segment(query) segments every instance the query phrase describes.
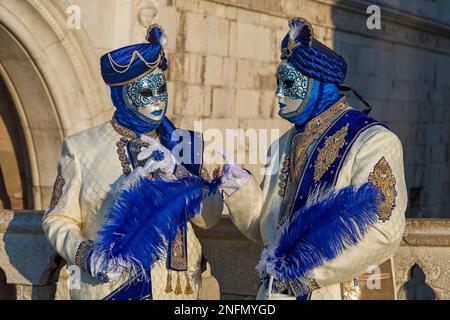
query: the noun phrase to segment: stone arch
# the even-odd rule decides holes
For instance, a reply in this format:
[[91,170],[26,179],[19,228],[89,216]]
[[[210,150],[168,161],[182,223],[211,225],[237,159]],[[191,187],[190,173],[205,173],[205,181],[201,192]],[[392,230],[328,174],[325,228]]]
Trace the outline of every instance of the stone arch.
[[3,79],[0,76],[0,209],[28,209],[33,208],[33,198],[31,173],[26,145],[22,142],[25,141],[24,134],[20,122],[20,118]]
[[31,170],[33,205],[34,209],[42,209],[47,205],[51,195],[53,182],[56,174],[56,164],[59,157],[61,141],[63,137],[92,126],[103,120],[110,109],[98,68],[98,59],[83,30],[69,30],[65,28],[65,8],[70,4],[65,0],[52,3],[38,0],[29,0],[25,1],[1,1],[0,7],[0,73],[17,110],[23,132]]

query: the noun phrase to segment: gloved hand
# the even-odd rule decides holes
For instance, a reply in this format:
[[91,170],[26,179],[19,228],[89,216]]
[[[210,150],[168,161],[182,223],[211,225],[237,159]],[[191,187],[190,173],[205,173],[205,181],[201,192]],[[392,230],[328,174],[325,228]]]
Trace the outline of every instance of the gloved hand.
[[93,277],[99,281],[105,283],[119,279],[127,270],[127,265],[125,261],[115,261],[113,264],[112,260],[108,261],[106,253],[99,253],[94,250],[94,241],[84,241],[80,246],[78,250],[76,260],[76,264],[85,272],[89,273]]
[[172,153],[155,139],[147,136],[142,136],[141,140],[150,144],[148,147],[142,147],[140,152],[137,158],[140,161],[147,160],[147,161],[143,168],[144,173],[147,175],[154,173],[159,177],[166,180],[170,180],[173,179],[173,175],[175,168],[176,164],[176,160]]
[[115,192],[119,193],[123,190],[128,190],[139,181],[140,178],[145,177],[153,173],[157,177],[166,180],[172,180],[175,178],[173,174],[176,164],[176,160],[170,151],[153,138],[146,136],[142,136],[141,140],[150,144],[148,147],[142,147],[137,159],[141,161],[147,160],[143,167],[138,167],[129,174],[127,175],[122,175],[119,179],[115,188]]
[[221,184],[219,187],[222,190],[228,195],[230,195],[237,191],[249,181],[251,177],[251,174],[236,163],[231,155],[226,151],[224,150],[219,153],[223,156],[227,163],[223,167],[222,171]]
[[126,270],[124,262],[112,264],[111,261],[106,261],[105,262],[106,258],[105,254],[98,255],[94,251],[89,261],[90,265],[90,274],[94,277],[101,282],[105,282],[114,281],[120,278]]

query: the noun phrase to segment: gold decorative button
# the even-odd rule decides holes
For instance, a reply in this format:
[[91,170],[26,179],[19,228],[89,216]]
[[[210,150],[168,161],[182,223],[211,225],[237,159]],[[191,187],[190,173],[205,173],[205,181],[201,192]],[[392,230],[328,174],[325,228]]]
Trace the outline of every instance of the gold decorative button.
[[123,169],[124,174],[130,174],[131,172],[131,168],[127,167]]

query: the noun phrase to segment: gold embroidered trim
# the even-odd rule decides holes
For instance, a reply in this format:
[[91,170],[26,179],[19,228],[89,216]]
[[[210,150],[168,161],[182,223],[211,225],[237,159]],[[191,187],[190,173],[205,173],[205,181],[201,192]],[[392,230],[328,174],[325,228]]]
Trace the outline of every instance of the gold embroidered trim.
[[81,242],[81,243],[77,249],[75,256],[75,265],[76,265],[81,268],[81,257],[83,253],[86,248],[90,243],[90,241],[89,240],[85,240]]
[[63,186],[64,188],[65,182],[65,181],[61,174],[61,170],[59,165],[58,168],[58,174],[56,179],[55,180],[52,194],[51,201],[47,210],[47,214],[54,210],[62,196]]
[[208,170],[204,167],[202,166],[200,174],[201,177],[206,180],[211,181],[211,177]]
[[279,184],[278,182],[279,187],[279,191],[278,192],[281,197],[284,197],[285,193],[285,188],[286,190],[288,176],[289,166],[290,161],[289,160],[289,154],[286,154],[282,163],[282,168],[280,169],[279,180]]
[[311,144],[319,138],[331,124],[341,112],[347,108],[346,100],[342,99],[339,103],[332,107],[309,122],[307,124],[303,133],[296,136],[293,140],[293,145],[299,147],[293,150],[291,146],[291,159],[296,159],[295,163],[291,163],[291,171],[298,175],[294,181],[297,183],[303,171],[303,167],[306,161],[307,156],[307,152]]
[[222,173],[222,169],[224,169],[220,166],[222,165],[218,165],[213,171],[213,179],[215,179],[219,178],[223,175]]
[[[120,135],[129,139],[136,139],[136,133],[131,130],[120,125],[115,117],[112,118],[111,123],[115,131]],[[158,137],[156,130],[146,133],[144,133],[144,135],[149,136],[155,139],[159,138]]]
[[318,183],[334,162],[339,155],[340,149],[344,146],[346,137],[348,132],[349,124],[339,130],[331,136],[326,139],[323,148],[318,150],[318,156],[315,163],[314,167],[314,182]]
[[175,295],[179,295],[183,293],[182,289],[181,288],[181,281],[179,272],[177,272],[177,277],[175,291],[174,290]]
[[[124,174],[126,175],[130,174],[132,170],[130,161],[129,161],[126,149],[126,146],[129,140],[140,140],[136,136],[135,132],[120,125],[115,117],[112,118],[111,124],[117,133],[122,136],[116,144],[117,148],[117,153],[121,162],[122,169]],[[144,134],[153,138],[159,140],[158,132],[155,130]]]
[[188,264],[186,252],[186,245],[185,241],[187,240],[185,236],[183,231],[179,229],[177,233],[176,237],[172,244],[170,252],[169,251],[170,257],[170,268],[177,270],[188,270]]
[[173,291],[172,286],[172,276],[170,270],[168,270],[167,274],[166,285],[165,292],[167,293],[171,293]]
[[132,169],[131,168],[130,162],[127,155],[125,147],[128,141],[128,139],[124,137],[122,137],[119,142],[118,141],[116,145],[117,147],[117,152],[119,156],[119,160],[121,161],[122,171],[123,169],[123,174],[127,175],[131,173]]
[[379,219],[383,222],[387,221],[390,217],[395,206],[395,198],[397,195],[396,189],[395,191],[396,180],[392,173],[392,170],[388,163],[384,157],[382,157],[375,166],[373,172],[369,176],[368,180],[374,185],[380,188],[384,198],[378,205],[378,213]]
[[290,154],[286,162],[289,162],[286,168],[284,162],[281,170],[281,174],[285,173],[287,176],[285,181],[286,185],[282,188],[279,191],[280,196],[284,197],[282,203],[279,224],[283,223],[290,212],[293,202],[298,183],[300,182],[308,154],[308,150],[312,144],[322,136],[322,135],[336,119],[341,114],[349,107],[345,98],[342,98],[333,106],[306,124],[304,132],[298,133],[292,138],[290,150]]
[[191,284],[190,278],[188,272],[185,272],[185,280],[186,282],[185,287],[185,292],[184,290],[185,295],[189,295],[193,294],[193,290]]
[[120,135],[129,139],[131,139],[136,138],[136,134],[131,130],[124,127],[119,124],[115,117],[112,118],[111,123],[116,132]]
[[321,288],[315,279],[309,276],[306,276],[302,278],[301,279],[288,281],[288,284],[293,293],[297,296],[312,292]]

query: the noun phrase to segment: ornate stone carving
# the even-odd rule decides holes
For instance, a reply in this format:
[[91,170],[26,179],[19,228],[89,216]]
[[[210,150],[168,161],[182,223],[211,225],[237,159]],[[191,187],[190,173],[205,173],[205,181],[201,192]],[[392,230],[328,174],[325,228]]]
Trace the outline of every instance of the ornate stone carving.
[[158,13],[158,2],[154,0],[142,0],[138,5],[138,14],[137,12],[138,17],[138,21],[141,26],[146,28],[153,23]]
[[450,265],[450,220],[437,220],[411,219],[407,220],[405,234],[401,245],[394,255],[394,261],[396,276],[396,281],[399,298],[402,298],[402,286],[409,280],[412,267],[416,264],[422,269],[426,276],[426,284],[432,288],[438,300],[446,300],[450,299],[450,271],[448,266]]

